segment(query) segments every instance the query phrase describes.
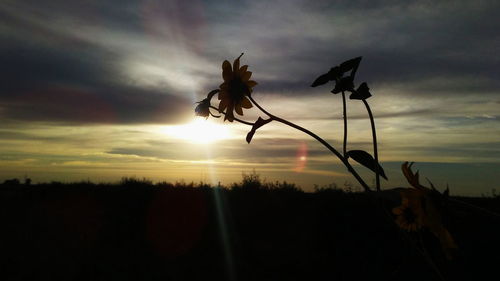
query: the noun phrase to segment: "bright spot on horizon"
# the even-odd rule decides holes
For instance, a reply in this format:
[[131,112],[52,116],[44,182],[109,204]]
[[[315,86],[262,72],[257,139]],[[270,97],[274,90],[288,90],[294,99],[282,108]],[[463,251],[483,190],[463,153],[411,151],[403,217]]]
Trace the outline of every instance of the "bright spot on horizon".
[[165,134],[176,138],[188,141],[192,143],[207,144],[212,143],[219,140],[227,139],[230,137],[229,130],[226,126],[213,123],[209,120],[201,118],[197,118],[189,123],[182,125],[169,126],[165,126],[161,131]]

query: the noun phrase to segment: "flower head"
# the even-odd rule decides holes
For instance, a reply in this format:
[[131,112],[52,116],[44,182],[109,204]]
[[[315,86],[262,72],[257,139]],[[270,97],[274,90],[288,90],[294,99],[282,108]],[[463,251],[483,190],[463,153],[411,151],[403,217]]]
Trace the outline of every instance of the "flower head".
[[240,115],[243,115],[243,108],[248,109],[252,107],[252,104],[246,96],[250,96],[253,87],[258,83],[250,79],[252,72],[247,71],[248,66],[246,65],[240,67],[240,57],[244,54],[241,54],[234,62],[232,66],[229,61],[225,60],[222,65],[222,76],[224,81],[220,86],[220,91],[217,98],[220,100],[219,107],[219,112],[225,112],[225,116],[224,120],[227,120],[231,122],[234,120],[234,111]]
[[199,103],[198,104],[195,109],[195,115],[198,116],[208,118],[210,115],[210,100],[206,99],[203,100],[196,103]]
[[422,194],[417,190],[407,189],[401,192],[402,203],[399,207],[393,208],[392,212],[396,215],[396,224],[402,229],[409,231],[416,231],[420,229],[424,224],[424,218],[425,216],[422,201]]
[[195,111],[195,115],[198,116],[208,118],[210,115],[217,118],[221,116],[219,116],[213,115],[210,111],[211,104],[211,100],[214,95],[219,92],[218,88],[217,90],[212,90],[212,91],[208,93],[207,98],[206,98],[201,101],[197,102],[198,105],[196,106]]
[[449,195],[448,189],[442,194],[434,188],[433,184],[429,180],[432,190],[420,184],[418,170],[415,174],[411,170],[412,163],[405,162],[402,166],[402,170],[405,177],[413,188],[408,188],[401,192],[402,205],[392,210],[396,217],[396,223],[401,228],[411,231],[415,231],[421,228],[425,228],[431,231],[438,239],[447,258],[451,259],[454,253],[458,247],[455,243],[453,238],[443,224],[443,204]]

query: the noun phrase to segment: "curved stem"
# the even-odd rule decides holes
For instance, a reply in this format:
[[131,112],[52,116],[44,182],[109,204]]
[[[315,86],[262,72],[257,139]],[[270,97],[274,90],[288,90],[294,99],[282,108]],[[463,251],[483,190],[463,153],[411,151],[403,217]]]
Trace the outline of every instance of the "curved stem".
[[372,132],[373,141],[374,159],[377,166],[375,167],[376,181],[376,190],[380,192],[380,175],[378,167],[379,167],[378,157],[378,153],[377,140],[376,133],[375,124],[372,112],[366,100],[367,99],[362,100],[367,110],[370,119]]
[[315,139],[321,143],[342,161],[342,163],[346,166],[348,170],[358,181],[361,184],[365,191],[371,191],[367,184],[363,180],[357,173],[344,156],[341,154],[333,147],[319,136],[304,128],[286,120],[273,115],[268,112],[264,109],[250,96],[248,96],[252,103],[256,105],[260,110],[266,114],[273,120],[277,121],[294,128],[307,134]]
[[257,108],[267,115],[272,118],[274,117],[276,117],[268,112],[263,108],[249,95],[248,97],[252,102],[252,103],[256,105]]
[[[243,124],[250,125],[248,126],[252,126],[255,124],[250,122],[249,122],[239,119],[235,117],[234,116],[234,120],[239,122]],[[210,108],[217,110],[219,109],[215,107],[210,105]],[[223,112],[222,112],[218,112],[225,115],[227,114]]]
[[347,144],[347,121],[346,102],[345,93],[346,92],[342,91],[343,113],[344,128],[343,145],[343,154],[345,158],[347,154],[347,148],[346,150]]

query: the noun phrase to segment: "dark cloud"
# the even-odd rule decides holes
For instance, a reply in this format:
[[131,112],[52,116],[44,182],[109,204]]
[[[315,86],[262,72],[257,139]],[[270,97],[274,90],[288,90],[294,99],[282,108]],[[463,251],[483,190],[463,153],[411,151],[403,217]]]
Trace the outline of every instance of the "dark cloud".
[[192,102],[188,99],[166,93],[170,90],[167,86],[165,90],[141,87],[123,79],[117,66],[122,58],[118,54],[92,45],[84,44],[84,48],[67,49],[67,46],[59,48],[49,48],[43,45],[25,44],[19,41],[12,40],[0,47],[0,99],[1,117],[5,119],[32,121],[46,121],[64,123],[174,123],[187,119],[187,112],[192,108]]
[[[135,84],[123,75],[123,63],[132,55],[154,61],[156,54],[167,53],[166,58],[176,58],[180,52],[193,60],[177,67],[185,69],[193,81],[216,87],[220,81],[220,73],[204,68],[208,64],[219,65],[223,59],[232,59],[244,51],[243,63],[248,63],[259,85],[255,90],[266,93],[312,94],[331,91],[333,84],[316,89],[309,88],[312,81],[331,67],[355,56],[363,56],[357,82],[367,81],[376,96],[378,89],[391,88],[399,90],[401,96],[418,94],[422,96],[480,94],[495,95],[500,91],[500,62],[497,57],[500,36],[497,31],[500,27],[496,14],[500,7],[499,1],[444,1],[437,3],[425,1],[272,1],[188,1],[87,1],[83,2],[53,1],[40,5],[35,1],[6,1],[0,5],[0,20],[4,32],[0,33],[0,107],[3,118],[81,123],[143,123],[176,122],[180,116],[191,114],[191,99],[179,98],[177,79],[171,79],[162,89]],[[114,36],[123,43],[109,46],[99,41]],[[138,48],[136,44],[148,38],[150,45],[145,44]],[[176,53],[161,47],[177,46]],[[387,113],[387,117],[397,116],[402,113]],[[200,67],[193,65],[199,59]],[[425,114],[420,111],[409,114]]]
[[[318,1],[314,3],[297,1],[292,6],[277,0],[276,5],[269,5],[268,10],[281,10],[275,18],[266,20],[267,13],[253,15],[248,19],[265,34],[270,36],[256,36],[253,42],[247,42],[257,50],[263,44],[267,45],[261,53],[266,58],[254,64],[254,69],[265,70],[267,75],[273,77],[274,82],[266,81],[271,86],[260,84],[260,88],[272,90],[289,89],[300,93],[319,75],[326,72],[331,67],[355,56],[364,56],[358,74],[358,83],[366,80],[373,86],[397,84],[402,90],[402,95],[418,92],[424,95],[433,95],[437,92],[453,95],[475,92],[486,94],[496,94],[500,89],[500,83],[497,78],[500,73],[500,62],[496,55],[500,41],[500,36],[496,30],[500,29],[500,24],[495,15],[500,7],[499,1],[444,1],[437,3],[426,1],[346,1]],[[299,28],[301,32],[289,32],[293,28]],[[296,23],[289,22],[291,17],[295,17]]]
[[191,107],[191,103],[181,98],[138,88],[116,88],[92,90],[63,86],[49,86],[18,93],[16,96],[3,99],[2,104],[4,109],[2,113],[3,118],[29,121],[56,122],[60,123],[109,124],[154,123],[176,123],[187,119],[186,113]]

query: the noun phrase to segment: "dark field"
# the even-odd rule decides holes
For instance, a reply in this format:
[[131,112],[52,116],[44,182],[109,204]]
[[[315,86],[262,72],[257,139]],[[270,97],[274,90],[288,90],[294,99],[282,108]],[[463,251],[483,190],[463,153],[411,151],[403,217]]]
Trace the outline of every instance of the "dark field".
[[[2,225],[0,236],[0,280],[263,280],[443,280],[414,246],[419,235],[401,232],[386,212],[399,203],[387,199],[381,203],[373,194],[343,191],[335,189],[322,189],[314,193],[304,193],[289,184],[263,184],[248,178],[243,183],[234,185],[231,189],[215,189],[205,185],[165,184],[152,185],[146,181],[130,180],[114,185],[83,183],[76,184],[0,185],[0,218]],[[423,232],[421,236],[429,255],[445,280],[500,280],[500,219],[464,207],[449,204],[445,224],[459,246],[459,251],[454,259],[449,261],[444,257],[437,239],[429,233]],[[500,197],[492,198],[457,198],[500,214]]]

